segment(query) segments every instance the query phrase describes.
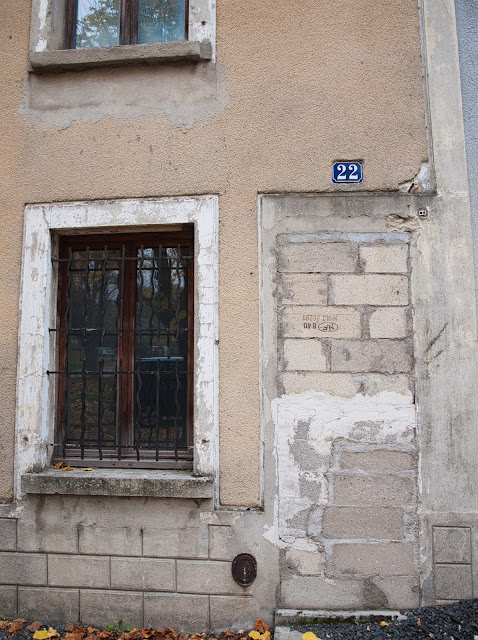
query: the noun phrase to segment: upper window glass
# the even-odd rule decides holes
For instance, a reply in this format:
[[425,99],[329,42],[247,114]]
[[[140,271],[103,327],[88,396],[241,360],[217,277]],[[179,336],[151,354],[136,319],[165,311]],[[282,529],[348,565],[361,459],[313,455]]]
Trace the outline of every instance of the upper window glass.
[[68,0],[67,25],[67,48],[82,48],[109,47],[127,44],[138,44],[156,42],[183,41],[187,39],[187,21],[186,0]]

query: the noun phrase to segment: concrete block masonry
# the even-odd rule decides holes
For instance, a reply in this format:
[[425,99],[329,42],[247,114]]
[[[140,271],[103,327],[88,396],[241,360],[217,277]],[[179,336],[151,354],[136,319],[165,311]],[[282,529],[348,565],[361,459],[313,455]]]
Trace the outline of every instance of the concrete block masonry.
[[[280,383],[284,394],[271,402],[276,431],[275,447],[278,469],[277,543],[282,546],[286,569],[281,592],[281,606],[320,609],[390,606],[397,601],[416,603],[417,567],[415,441],[415,410],[410,389],[413,361],[409,304],[408,244],[403,236],[372,234],[330,234],[325,234],[279,235],[276,247],[281,281],[278,310],[278,354]],[[370,583],[378,575],[404,581],[401,597],[395,598],[389,584]],[[307,298],[305,287],[312,284],[311,298]]]

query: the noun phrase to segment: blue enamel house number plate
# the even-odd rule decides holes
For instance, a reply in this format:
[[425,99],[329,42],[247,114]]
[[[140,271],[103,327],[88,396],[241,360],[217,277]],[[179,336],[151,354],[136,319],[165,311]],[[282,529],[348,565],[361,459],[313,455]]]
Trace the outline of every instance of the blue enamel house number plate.
[[333,170],[332,179],[334,183],[360,183],[363,179],[363,166],[361,162],[356,162],[343,161],[334,163]]

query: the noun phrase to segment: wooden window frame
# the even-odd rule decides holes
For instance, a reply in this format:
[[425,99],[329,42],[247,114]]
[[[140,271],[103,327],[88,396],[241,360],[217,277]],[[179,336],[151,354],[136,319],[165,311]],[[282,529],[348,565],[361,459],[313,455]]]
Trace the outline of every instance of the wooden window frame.
[[[126,455],[119,460],[109,456],[102,460],[96,456],[86,455],[81,459],[94,466],[105,467],[128,467],[190,469],[192,465],[194,410],[193,372],[194,368],[194,233],[192,225],[183,225],[182,230],[174,231],[106,235],[100,234],[65,236],[60,237],[58,280],[57,321],[60,336],[65,327],[66,287],[67,279],[65,260],[68,256],[68,250],[84,250],[87,245],[91,250],[102,249],[107,245],[109,249],[120,249],[124,245],[128,247],[130,257],[141,245],[187,246],[190,258],[188,265],[188,332],[187,355],[188,362],[187,387],[187,412],[188,432],[187,451],[179,451],[174,460],[170,450],[160,450],[160,460],[154,460],[154,452],[146,450],[142,453],[141,460],[135,460],[133,455]],[[121,409],[122,437],[121,446],[132,448],[134,425],[134,376],[124,376],[122,382],[116,381],[117,387],[121,384],[122,405]],[[125,304],[123,323],[126,329],[134,329],[136,310],[136,261],[130,260],[125,262],[123,299]],[[123,360],[125,370],[133,370],[135,355],[135,334],[128,330],[123,336],[121,344],[118,339],[117,358]],[[65,376],[59,375],[56,387],[56,398],[57,416],[55,434],[58,443],[62,437],[62,418],[64,406],[64,394]],[[66,340],[61,338],[57,339],[57,371],[62,371],[66,361]],[[63,462],[67,464],[78,464],[79,456],[75,454],[71,457],[54,454],[53,462]]]
[[[137,44],[138,34],[138,22],[139,0],[120,0],[120,23],[119,46]],[[75,49],[77,13],[78,0],[66,0],[67,4],[66,9],[65,48],[66,49]],[[184,40],[188,41],[189,7],[189,0],[184,0],[185,8],[185,33]]]

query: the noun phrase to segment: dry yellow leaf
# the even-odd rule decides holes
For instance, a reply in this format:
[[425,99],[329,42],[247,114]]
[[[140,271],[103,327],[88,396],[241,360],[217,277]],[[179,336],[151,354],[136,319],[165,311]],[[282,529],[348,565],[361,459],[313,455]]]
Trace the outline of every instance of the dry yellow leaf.
[[266,631],[260,635],[259,640],[270,640],[270,635],[271,635],[269,630]]
[[319,640],[317,636],[312,632],[309,631],[309,632],[304,633],[302,636],[302,640]]
[[82,468],[82,471],[93,471],[93,468]]
[[258,639],[262,636],[261,635],[257,630],[253,630],[249,632],[248,636],[254,640],[260,640]]
[[65,466],[60,468],[62,469],[60,470],[64,471],[68,471],[75,470],[75,468],[70,466]]
[[34,640],[47,640],[49,637],[49,632],[46,630],[37,630],[33,635]]
[[63,462],[60,462],[54,465],[54,469],[56,469],[57,470],[62,468],[64,464]]
[[386,621],[381,621],[379,624],[379,626],[383,627],[388,626],[389,626],[389,623],[385,622]]

